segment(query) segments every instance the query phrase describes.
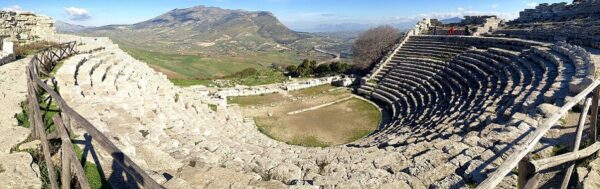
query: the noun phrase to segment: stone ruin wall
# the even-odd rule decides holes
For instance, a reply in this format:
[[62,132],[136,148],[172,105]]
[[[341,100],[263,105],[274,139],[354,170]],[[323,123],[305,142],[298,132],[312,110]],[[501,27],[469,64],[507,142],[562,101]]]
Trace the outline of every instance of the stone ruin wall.
[[600,49],[600,0],[580,0],[575,1],[571,4],[564,3],[546,4],[548,3],[541,4],[534,9],[527,9],[521,12],[519,18],[509,22],[505,28],[498,30],[495,34],[506,36],[538,40],[543,41],[566,41],[572,44]]
[[338,76],[333,76],[329,77],[317,78],[304,81],[293,82],[280,84],[267,85],[261,86],[248,87],[244,86],[224,89],[220,89],[215,95],[225,99],[226,97],[241,96],[252,96],[266,94],[274,93],[282,91],[293,91],[328,84],[336,84],[339,86],[348,86],[354,83],[355,78],[346,77]]
[[[459,23],[445,25],[436,19],[431,19],[432,27],[429,28],[429,30],[426,30],[425,34],[436,35],[448,35],[450,29],[450,25],[455,25],[455,35],[466,35],[465,30],[465,26],[469,26],[470,34],[468,35],[475,36],[479,36],[490,33],[497,30],[504,23],[503,19],[498,18],[494,15],[484,15],[482,16],[465,16],[463,21]],[[435,34],[433,31],[433,27],[435,27]]]
[[14,61],[16,58],[14,54],[14,44],[26,44],[41,40],[45,40],[56,34],[54,26],[54,21],[49,17],[27,12],[18,12],[0,11],[0,65],[2,65]]
[[14,42],[20,44],[25,44],[45,39],[55,34],[54,21],[50,17],[39,15],[33,13],[27,12],[14,12],[0,11],[0,38],[4,38],[9,41]]
[[600,18],[600,0],[575,0],[572,4],[568,4],[564,2],[560,3],[551,4],[545,3],[540,4],[534,9],[527,9],[521,12],[519,18],[513,21],[515,23],[541,22],[548,21],[561,21],[580,18]]

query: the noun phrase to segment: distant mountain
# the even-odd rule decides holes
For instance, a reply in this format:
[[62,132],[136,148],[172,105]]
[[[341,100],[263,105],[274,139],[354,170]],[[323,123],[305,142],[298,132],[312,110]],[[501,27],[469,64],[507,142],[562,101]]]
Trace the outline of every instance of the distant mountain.
[[54,25],[56,29],[57,32],[62,33],[74,33],[79,32],[87,28],[86,26],[70,24],[59,20],[57,21],[56,21]]
[[442,24],[458,23],[462,21],[464,19],[457,17],[451,17],[453,18],[449,18],[440,20],[440,22],[444,23]]
[[[340,23],[338,24],[323,24],[308,28],[301,28],[301,31],[312,32],[318,33],[319,32],[329,33],[336,32],[351,32],[364,31],[376,27],[380,25],[384,25],[386,24],[364,23]],[[389,23],[387,24],[402,30],[410,29],[414,27],[417,21],[413,22],[410,21],[406,22]]]
[[118,43],[129,46],[133,46],[151,50],[170,51],[181,53],[224,54],[237,54],[247,52],[257,51],[284,50],[287,45],[312,36],[302,33],[293,31],[285,26],[270,12],[260,11],[228,10],[215,7],[196,6],[191,8],[175,9],[149,20],[130,25],[111,25],[87,29],[80,31],[86,35],[110,37]]
[[302,31],[311,32],[329,32],[327,33],[334,32],[347,32],[362,31],[367,30],[373,27],[377,26],[373,24],[355,23],[340,23],[338,24],[321,24],[313,27],[307,28],[303,28]]

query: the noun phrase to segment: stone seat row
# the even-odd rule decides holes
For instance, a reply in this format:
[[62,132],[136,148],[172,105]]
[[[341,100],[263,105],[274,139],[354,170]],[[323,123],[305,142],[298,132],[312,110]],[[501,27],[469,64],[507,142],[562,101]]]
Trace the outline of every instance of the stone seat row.
[[[414,52],[418,45],[409,46],[410,51],[399,50],[394,57],[376,77],[377,83],[368,83],[360,87],[358,92],[388,105],[394,120],[371,137],[401,135],[398,131],[410,132],[412,136],[424,137],[418,132],[425,133],[431,129],[443,131],[449,127],[466,126],[472,129],[482,128],[489,123],[510,120],[515,113],[522,113],[533,116],[541,116],[538,106],[545,103],[555,106],[562,106],[569,95],[574,95],[574,87],[568,83],[578,73],[577,78],[582,79],[589,77],[589,66],[582,63],[575,65],[573,59],[551,49],[547,44],[520,40],[506,40],[493,38],[492,41],[523,46],[502,49],[502,44],[482,49],[471,47],[447,62],[419,57],[399,57],[399,54]],[[426,36],[415,36],[418,41],[436,41]],[[490,43],[483,41],[477,41],[477,46]],[[525,45],[539,45],[526,48]],[[458,38],[460,43],[465,39]],[[414,41],[412,36],[408,42]],[[521,49],[522,53],[513,49]]]

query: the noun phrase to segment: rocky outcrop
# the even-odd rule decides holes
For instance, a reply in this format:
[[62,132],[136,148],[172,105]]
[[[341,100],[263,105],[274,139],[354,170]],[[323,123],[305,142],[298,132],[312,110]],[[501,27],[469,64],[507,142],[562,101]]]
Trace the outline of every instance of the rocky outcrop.
[[0,36],[6,36],[10,41],[20,43],[30,43],[35,41],[44,39],[49,36],[55,34],[55,30],[53,26],[54,22],[52,19],[46,16],[38,15],[28,12],[14,12],[0,11]]
[[578,1],[574,1],[572,4],[568,4],[565,2],[550,4],[546,3],[539,4],[535,9],[527,9],[521,12],[519,18],[514,20],[513,22],[516,23],[539,22],[558,21],[573,20],[572,19],[592,17],[599,18],[600,9],[597,8],[600,7],[600,1],[594,0],[582,0]]
[[0,186],[8,188],[41,188],[42,184],[40,179],[39,168],[34,162],[30,154],[25,152],[18,152],[15,150],[18,145],[26,141],[30,134],[30,129],[18,125],[17,119],[15,119],[15,115],[22,112],[21,104],[26,98],[27,88],[25,67],[30,59],[26,58],[21,60],[0,66],[0,103],[3,107],[0,115]]
[[577,168],[577,171],[579,178],[580,187],[586,189],[600,188],[600,158],[597,159],[589,163],[590,164],[586,167],[581,167]]

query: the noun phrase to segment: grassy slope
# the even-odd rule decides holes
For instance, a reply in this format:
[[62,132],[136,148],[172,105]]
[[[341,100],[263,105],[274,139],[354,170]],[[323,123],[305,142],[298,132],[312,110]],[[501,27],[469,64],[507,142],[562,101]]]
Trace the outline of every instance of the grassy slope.
[[146,62],[155,68],[164,73],[171,79],[182,79],[186,80],[195,79],[202,79],[225,76],[242,70],[246,68],[265,68],[274,63],[287,65],[300,63],[300,60],[296,59],[294,55],[290,53],[277,53],[279,52],[260,53],[256,55],[241,57],[201,57],[194,55],[187,55],[160,53],[131,48],[123,47],[123,50],[135,58]]

